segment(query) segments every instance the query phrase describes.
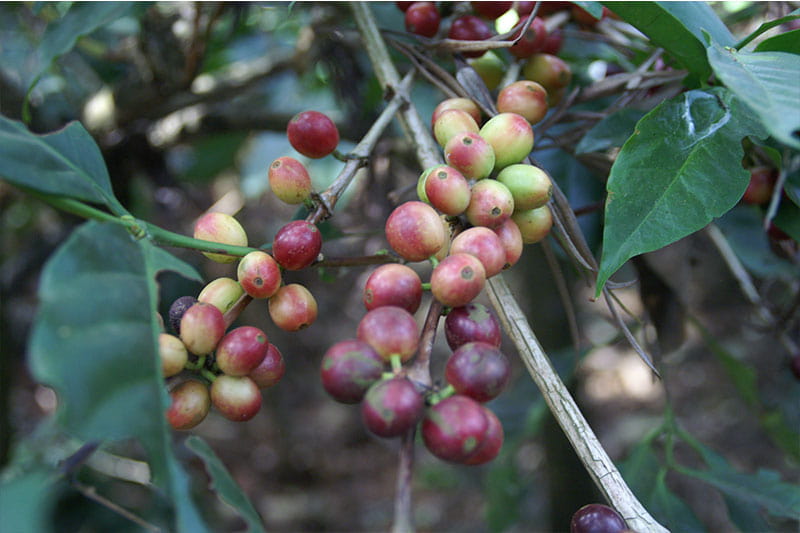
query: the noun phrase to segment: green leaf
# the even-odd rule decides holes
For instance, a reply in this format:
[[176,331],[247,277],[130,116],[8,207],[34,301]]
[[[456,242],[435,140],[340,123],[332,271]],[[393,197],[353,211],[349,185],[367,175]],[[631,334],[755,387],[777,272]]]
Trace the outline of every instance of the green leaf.
[[593,126],[584,136],[575,149],[575,154],[581,154],[605,150],[612,147],[620,147],[633,133],[637,123],[646,112],[631,108],[625,108],[606,117]]
[[738,52],[732,49],[727,49],[717,43],[712,43],[707,50],[709,61],[717,76],[737,97],[754,111],[758,119],[774,138],[791,147],[800,149],[800,108],[797,104],[798,84],[800,77],[800,56],[783,52]]
[[0,177],[17,186],[47,194],[54,194],[105,205],[119,214],[127,214],[114,196],[106,166],[97,144],[79,122],[73,122],[57,132],[45,135],[37,135],[30,132],[22,123],[0,116],[0,159],[3,163],[0,167]]
[[222,500],[235,508],[248,525],[248,532],[264,532],[262,519],[247,497],[232,477],[222,462],[207,443],[201,438],[197,436],[190,436],[186,441],[187,447],[201,457],[212,480],[212,488],[218,493]]
[[762,52],[775,51],[796,54],[800,54],[800,29],[783,33],[767,39],[758,44],[755,49],[756,52]]
[[780,207],[773,221],[775,225],[786,233],[796,241],[800,243],[800,207],[790,202],[783,202]]
[[153,246],[146,240],[136,240],[121,226],[91,221],[81,226],[50,258],[43,269],[39,290],[40,305],[29,343],[31,369],[36,379],[53,387],[59,398],[58,418],[65,431],[84,441],[136,438],[146,447],[157,485],[166,489],[175,506],[179,531],[206,531],[198,511],[190,499],[189,479],[172,453],[171,434],[164,417],[169,401],[164,385],[158,358],[157,337],[160,330],[156,315],[157,302],[156,271],[165,266],[164,256],[153,252]]
[[682,65],[701,80],[705,80],[712,72],[705,54],[703,31],[707,32],[718,42],[726,46],[732,46],[736,43],[734,37],[706,2],[654,2],[627,1],[623,2],[604,2],[605,6],[649,37],[653,44],[662,47],[675,57]]
[[48,518],[54,503],[54,493],[52,489],[53,473],[41,468],[0,483],[0,532],[17,533],[39,533],[50,530]]
[[732,208],[742,196],[749,182],[749,174],[742,166],[743,151],[740,140],[747,135],[764,136],[748,109],[739,103],[729,91],[718,88],[707,91],[695,90],[684,93],[662,103],[640,120],[634,134],[623,146],[611,170],[608,182],[602,255],[597,284],[598,294],[606,280],[633,256],[661,248],[703,227]]
[[783,24],[800,18],[800,9],[797,9],[786,16],[767,22],[763,23],[754,31],[735,46],[736,49],[740,49],[757,37],[767,31]]

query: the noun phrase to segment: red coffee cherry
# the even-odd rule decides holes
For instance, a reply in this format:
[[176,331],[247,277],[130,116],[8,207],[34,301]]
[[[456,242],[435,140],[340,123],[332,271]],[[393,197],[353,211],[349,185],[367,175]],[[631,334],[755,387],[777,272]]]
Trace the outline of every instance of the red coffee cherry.
[[582,507],[574,513],[570,523],[570,533],[621,533],[628,530],[624,520],[613,508],[600,504],[590,504]]
[[504,440],[504,433],[502,425],[497,416],[489,409],[482,405],[488,424],[483,444],[480,447],[477,452],[464,461],[464,464],[471,465],[477,465],[484,464],[492,460],[498,455]]
[[507,269],[517,263],[523,253],[524,244],[519,228],[513,220],[509,219],[494,229],[504,247],[506,255],[506,262],[503,268]]
[[415,313],[420,304],[422,296],[422,285],[418,274],[408,266],[397,264],[386,264],[379,267],[371,273],[366,282],[363,293],[363,303],[368,311],[382,306],[395,306],[400,307],[411,313]]
[[[477,16],[471,15],[465,15],[453,20],[448,34],[448,38],[456,40],[471,40],[478,41],[485,40],[491,37],[493,33],[485,21]],[[478,57],[483,54],[486,50],[477,50],[479,51],[463,52],[464,57]]]
[[560,28],[559,28],[548,34],[543,45],[542,46],[540,52],[553,55],[557,55],[561,50],[563,42],[563,34]]
[[452,385],[456,391],[479,402],[484,403],[494,398],[502,392],[510,378],[510,363],[503,353],[496,347],[490,344],[481,342],[469,342],[456,349],[448,360],[445,369],[445,377],[448,383]]
[[297,160],[288,156],[283,156],[273,161],[268,170],[268,181],[271,190],[279,199],[288,204],[300,204],[309,197],[312,189],[312,184],[310,176],[305,166]]
[[496,103],[498,111],[502,113],[515,113],[525,118],[531,124],[535,124],[541,121],[545,116],[548,110],[547,96],[547,92],[541,85],[536,82],[528,80],[521,80],[510,84],[502,89],[498,94]]
[[514,202],[512,194],[504,184],[492,179],[476,182],[471,189],[471,200],[465,212],[468,221],[475,226],[485,226],[491,228],[497,227],[504,223],[514,212]]
[[512,8],[513,2],[507,1],[472,1],[470,4],[475,12],[482,17],[492,20],[496,19]]
[[481,111],[477,104],[473,100],[462,97],[455,97],[446,99],[439,103],[435,108],[431,117],[431,128],[433,129],[436,121],[443,112],[452,109],[457,109],[465,111],[475,120],[476,124],[480,124],[481,120]]
[[486,277],[484,268],[480,260],[471,254],[463,253],[456,253],[448,256],[435,267],[431,276],[431,291],[434,297],[445,306],[454,307],[464,306],[476,297],[484,287]]
[[444,327],[447,343],[452,350],[456,350],[462,345],[473,342],[481,342],[499,348],[502,340],[501,328],[496,318],[490,309],[480,303],[472,302],[460,307],[454,308],[447,314]]
[[435,4],[431,2],[415,2],[405,10],[405,27],[408,32],[427,37],[434,37],[438,31],[441,18]]
[[303,220],[296,220],[286,224],[277,232],[273,240],[272,252],[275,260],[284,268],[288,270],[298,270],[308,267],[318,258],[322,245],[322,235],[315,225]]
[[750,169],[751,177],[748,185],[741,200],[744,203],[758,205],[766,205],[771,199],[777,178],[777,172],[773,167],[755,167]]
[[425,184],[425,194],[429,203],[439,211],[447,215],[456,216],[464,212],[469,204],[471,197],[471,188],[465,177],[457,169],[443,165],[432,169],[424,176]]
[[374,308],[363,316],[356,331],[358,339],[367,343],[386,361],[390,360],[392,355],[398,355],[402,362],[408,361],[417,350],[419,339],[419,334],[415,318],[407,311],[399,307],[389,306]]
[[409,261],[421,261],[426,260],[437,253],[445,243],[446,239],[444,228],[438,214],[431,206],[419,201],[409,201],[395,208],[388,218],[385,227],[386,237],[392,249],[405,259]]
[[452,137],[444,147],[444,153],[447,164],[460,172],[468,179],[480,180],[489,176],[495,166],[495,154],[492,145],[478,133],[464,132]]
[[347,404],[352,404],[360,402],[371,385],[381,379],[385,365],[385,361],[370,345],[363,341],[355,339],[339,341],[329,348],[323,356],[321,364],[321,380],[324,388],[336,401]]
[[478,258],[484,267],[487,279],[501,272],[506,263],[506,253],[502,243],[497,235],[492,229],[484,227],[472,227],[458,234],[452,241],[450,251],[451,254],[462,253],[468,253]]
[[242,326],[232,330],[225,335],[217,346],[215,355],[217,364],[223,373],[233,376],[245,376],[258,367],[266,355],[269,346],[267,335],[259,329],[251,326]]
[[306,111],[297,114],[290,120],[287,126],[287,134],[289,142],[295,150],[305,156],[314,159],[325,157],[335,150],[339,141],[339,132],[333,121],[324,114],[316,111]]
[[[223,213],[211,212],[203,215],[196,222],[194,227],[193,238],[198,239],[205,240],[228,245],[243,246],[247,246],[248,241],[247,236],[245,231],[236,219],[229,215]],[[239,259],[235,256],[217,253],[203,252],[206,257],[216,262],[225,263],[233,263]]]
[[318,309],[317,303],[310,291],[301,284],[289,284],[280,288],[268,301],[268,310],[273,323],[282,330],[292,332],[304,329],[314,323],[317,317]]
[[282,354],[275,345],[269,343],[265,357],[259,365],[247,375],[255,382],[259,389],[268,388],[278,383],[285,373],[285,363]]
[[277,262],[268,253],[260,251],[253,251],[244,256],[237,267],[237,278],[242,289],[250,296],[254,298],[269,298],[279,289],[282,279],[280,268]]
[[423,398],[412,382],[404,377],[396,377],[376,382],[368,389],[361,405],[362,417],[364,423],[368,430],[378,436],[388,438],[399,436],[415,426],[422,414],[424,406]]
[[225,333],[226,325],[222,312],[213,305],[202,302],[198,302],[188,309],[184,314],[181,320],[180,331],[180,337],[188,351],[196,355],[205,355],[211,353]]
[[204,383],[194,380],[188,380],[175,387],[170,393],[171,403],[166,413],[167,420],[174,429],[181,430],[187,430],[193,428],[203,421],[210,409],[211,403],[208,387]]
[[[509,52],[517,58],[526,58],[535,53],[540,52],[547,38],[547,30],[543,20],[537,15],[532,21],[527,30],[517,42],[509,48]],[[512,38],[516,38],[519,34],[517,31]]]
[[465,396],[457,394],[444,399],[427,409],[422,421],[421,430],[423,441],[427,449],[438,458],[450,462],[464,463],[479,451],[486,438],[489,425],[483,406],[479,403]]
[[220,375],[213,382],[210,389],[211,403],[224,417],[234,421],[246,421],[251,419],[259,412],[262,402],[261,392],[255,382],[247,376],[238,377],[225,375]]

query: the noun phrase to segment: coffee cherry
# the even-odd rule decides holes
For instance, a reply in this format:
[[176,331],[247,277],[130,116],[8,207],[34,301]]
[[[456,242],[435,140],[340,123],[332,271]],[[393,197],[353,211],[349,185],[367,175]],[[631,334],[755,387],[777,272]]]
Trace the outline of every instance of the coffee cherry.
[[415,318],[407,311],[399,307],[391,306],[385,306],[373,309],[364,315],[359,323],[357,330],[358,339],[370,345],[385,361],[389,361],[392,355],[398,355],[402,362],[408,361],[417,350],[419,339],[419,334]]
[[[518,58],[523,59],[529,57],[533,54],[540,51],[547,37],[547,30],[543,20],[538,16],[532,20],[530,25],[526,31],[518,41],[508,49],[511,54]],[[512,36],[512,39],[516,39],[519,34],[519,31]]]
[[592,28],[597,25],[598,22],[606,17],[609,12],[608,8],[603,8],[602,14],[600,19],[595,18],[593,15],[578,5],[574,4],[571,7],[571,14],[574,21],[580,26],[586,28]]
[[278,264],[268,253],[260,251],[253,251],[244,256],[237,266],[237,277],[240,285],[244,291],[250,296],[257,299],[270,297],[279,289],[282,280],[280,268]]
[[521,80],[510,84],[502,89],[498,94],[496,102],[498,111],[502,113],[515,113],[523,117],[531,124],[535,124],[541,121],[545,116],[548,110],[547,97],[547,91],[539,83],[528,80]]
[[342,403],[351,404],[360,402],[371,385],[381,379],[386,361],[368,344],[362,340],[353,339],[338,342],[329,348],[323,356],[321,364],[321,379],[324,389],[337,401]]
[[431,206],[419,201],[409,201],[395,208],[388,218],[385,227],[386,237],[392,249],[405,259],[409,261],[423,261],[437,253],[445,243],[446,235],[439,216]]
[[[492,35],[492,31],[484,20],[474,15],[465,15],[453,20],[448,34],[448,38],[458,40],[468,40],[479,41],[489,39]],[[477,51],[463,52],[464,57],[478,57],[483,54],[485,50],[479,50]]]
[[538,242],[544,239],[549,233],[553,223],[552,214],[548,206],[546,205],[541,207],[529,210],[519,211],[515,211],[512,216],[512,219],[519,228],[524,243],[529,244]]
[[628,529],[623,518],[613,508],[600,504],[589,504],[582,507],[574,513],[570,523],[570,533],[620,533]]
[[491,228],[481,227],[472,227],[458,234],[452,241],[450,251],[451,254],[462,253],[468,253],[478,258],[484,267],[487,279],[497,274],[502,270],[506,263],[506,255],[504,247],[496,233]]
[[451,167],[443,165],[431,170],[425,178],[425,192],[429,203],[438,210],[446,215],[457,216],[464,212],[469,204],[471,197],[471,189],[465,177],[457,170]]
[[777,174],[774,168],[766,167],[755,167],[750,169],[751,177],[748,185],[741,200],[745,204],[766,205],[771,199],[777,178]]
[[439,13],[434,3],[430,2],[414,2],[405,12],[405,27],[408,32],[427,37],[434,37],[438,31],[441,18]]
[[500,113],[486,122],[480,129],[480,136],[492,146],[495,156],[494,170],[500,170],[512,164],[519,163],[529,155],[534,145],[534,134],[529,122],[522,116],[515,113]]
[[187,380],[170,391],[171,403],[166,413],[167,420],[174,429],[181,430],[188,430],[198,425],[206,416],[210,409],[211,402],[208,388],[205,384],[195,380]]
[[309,266],[317,259],[322,246],[322,238],[321,234],[315,225],[303,220],[296,220],[284,225],[276,234],[273,241],[272,253],[275,260],[284,268],[288,270],[299,270]]
[[504,354],[496,347],[490,344],[481,342],[469,342],[456,349],[446,363],[445,376],[447,382],[453,386],[456,391],[479,402],[484,403],[496,397],[506,386],[510,377],[510,364]]
[[183,315],[188,308],[198,301],[194,296],[183,296],[176,299],[171,305],[168,312],[169,322],[172,329],[176,334],[180,335],[180,322]]
[[435,107],[431,117],[431,128],[433,129],[436,121],[443,112],[450,109],[458,109],[468,112],[478,125],[481,121],[481,111],[477,104],[473,100],[462,97],[447,98],[441,102]]
[[563,42],[563,34],[560,28],[559,28],[548,34],[539,52],[557,56],[561,50]]
[[196,355],[205,355],[212,352],[225,333],[226,325],[222,312],[214,305],[203,302],[198,302],[188,309],[184,314],[181,320],[180,331],[180,337],[188,351]]
[[269,342],[265,356],[261,363],[254,369],[250,371],[248,375],[256,384],[259,389],[268,388],[278,383],[285,373],[285,363],[282,355],[276,346]]
[[244,290],[240,284],[235,280],[225,277],[220,277],[210,282],[203,288],[198,296],[197,301],[211,304],[218,308],[223,314],[232,308],[242,295],[244,295]]
[[310,291],[301,284],[289,284],[280,288],[268,301],[268,310],[273,323],[282,330],[291,332],[303,329],[314,323],[317,317],[318,309],[317,303]]
[[449,249],[452,235],[453,231],[451,224],[446,215],[441,215],[440,219],[445,236],[445,242],[441,249],[434,256],[437,261],[442,261],[449,253]]
[[404,12],[408,10],[409,7],[415,3],[416,2],[406,1],[399,1],[395,2],[395,4],[398,9]]
[[797,380],[800,380],[800,355],[796,355],[791,358],[790,363],[790,367],[793,374]]
[[494,229],[500,240],[503,245],[506,255],[506,262],[503,268],[507,269],[517,263],[522,254],[524,245],[519,228],[513,220],[509,219],[502,224]]
[[456,253],[448,256],[435,267],[431,276],[431,291],[434,297],[445,306],[455,307],[464,306],[476,297],[484,287],[486,277],[484,268],[480,260],[471,254],[463,253]]
[[512,194],[505,185],[493,179],[479,181],[472,186],[470,203],[465,212],[468,221],[475,226],[485,226],[491,228],[497,227],[507,220],[514,211],[514,202]]
[[472,302],[460,307],[454,308],[447,314],[444,327],[447,343],[452,350],[456,350],[463,345],[472,342],[480,342],[499,348],[502,341],[500,325],[491,310],[484,305],[476,302]]
[[370,274],[366,282],[363,293],[363,302],[367,311],[384,306],[395,306],[400,307],[411,313],[415,313],[420,304],[422,296],[422,285],[418,274],[408,266],[397,264],[387,264],[380,266]]
[[545,88],[550,95],[570,84],[572,77],[571,71],[568,65],[558,57],[554,55],[542,53],[537,53],[530,57],[523,67],[522,72],[522,76],[526,79],[537,82]]
[[361,405],[362,418],[365,425],[369,431],[380,437],[389,438],[401,435],[416,425],[422,414],[424,406],[423,398],[411,381],[404,377],[396,377],[376,382],[368,389]]
[[179,338],[162,332],[159,336],[159,354],[161,365],[162,373],[164,377],[171,377],[181,372],[188,360],[188,353],[184,344]]
[[507,70],[506,64],[496,53],[491,50],[487,50],[484,54],[476,58],[471,58],[467,60],[469,64],[477,73],[481,78],[486,86],[491,92],[499,86],[503,79]]
[[460,109],[450,109],[440,113],[433,126],[434,136],[439,145],[444,148],[449,140],[453,137],[462,133],[467,132],[478,133],[479,129],[478,124],[468,112]]
[[[213,212],[205,214],[199,218],[195,224],[193,235],[195,239],[205,240],[228,245],[243,246],[247,246],[247,236],[245,231],[236,219],[229,215],[222,213]],[[239,259],[235,256],[217,253],[203,252],[206,257],[216,262],[223,263],[233,263]]]
[[462,173],[466,178],[478,180],[488,177],[495,166],[495,155],[493,147],[480,134],[469,132],[463,132],[451,138],[444,147],[444,153],[447,164]]
[[273,161],[268,170],[268,180],[270,188],[275,195],[282,201],[288,204],[299,204],[304,202],[310,195],[312,188],[312,184],[310,176],[305,166],[297,160],[288,156],[283,156]]
[[482,406],[488,423],[488,425],[484,440],[478,451],[465,460],[463,464],[472,465],[479,465],[484,464],[494,459],[498,455],[504,440],[504,433],[502,425],[497,416],[489,409],[485,406]]
[[492,20],[496,19],[512,8],[513,2],[505,1],[472,1],[470,4],[475,12],[482,17]]
[[332,120],[324,114],[316,111],[307,111],[296,114],[287,124],[287,136],[290,143],[295,150],[301,154],[313,159],[317,159],[327,156],[335,150],[339,141],[339,132]]
[[251,326],[242,326],[228,332],[220,341],[216,350],[216,362],[222,372],[231,376],[245,376],[255,369],[263,360],[266,355],[269,344],[266,334],[259,329]]
[[457,394],[444,399],[427,409],[423,418],[421,426],[421,433],[425,446],[432,454],[441,459],[450,462],[462,463],[478,452],[486,439],[489,423],[482,405],[468,397]]
[[533,209],[543,206],[550,200],[552,193],[552,183],[546,172],[535,166],[527,164],[516,164],[505,167],[497,176],[497,180],[508,188],[514,199],[514,211]]
[[261,392],[255,382],[247,376],[237,376],[220,375],[213,382],[210,389],[211,403],[224,417],[234,421],[246,421],[251,419],[259,412],[262,402]]

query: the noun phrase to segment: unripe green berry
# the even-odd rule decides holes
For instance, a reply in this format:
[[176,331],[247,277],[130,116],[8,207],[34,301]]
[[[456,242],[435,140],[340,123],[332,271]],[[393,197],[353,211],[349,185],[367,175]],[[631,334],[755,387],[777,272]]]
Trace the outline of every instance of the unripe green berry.
[[480,136],[492,146],[495,156],[494,170],[501,170],[510,165],[521,162],[530,154],[534,144],[534,134],[529,122],[523,117],[515,113],[500,113],[486,122],[480,129]]
[[159,354],[161,363],[162,373],[164,377],[171,377],[181,372],[188,360],[188,353],[186,348],[182,341],[176,336],[164,333],[159,334]]
[[235,280],[225,277],[220,277],[210,282],[203,288],[198,296],[197,300],[203,302],[211,304],[218,308],[223,314],[232,308],[244,293],[242,286]]
[[270,189],[279,199],[288,204],[300,204],[310,196],[312,188],[312,184],[310,176],[306,168],[300,161],[288,156],[283,156],[272,162],[268,171],[268,178]]
[[552,184],[546,172],[535,166],[527,164],[514,164],[503,169],[497,176],[497,181],[507,186],[514,199],[514,210],[527,210],[543,206],[550,200],[552,193]]
[[548,206],[545,205],[538,208],[522,211],[515,211],[511,218],[518,226],[524,243],[529,244],[538,242],[545,238],[550,231],[553,223],[552,214]]

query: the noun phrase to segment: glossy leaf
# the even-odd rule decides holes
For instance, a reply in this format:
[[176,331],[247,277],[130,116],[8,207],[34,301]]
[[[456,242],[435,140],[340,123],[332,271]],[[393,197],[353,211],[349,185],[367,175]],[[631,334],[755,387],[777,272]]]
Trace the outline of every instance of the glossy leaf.
[[709,61],[717,76],[738,98],[752,109],[763,125],[774,138],[789,146],[800,149],[800,108],[797,104],[800,75],[800,56],[783,52],[738,52],[732,49],[726,49],[718,43],[712,43],[707,49]]
[[732,46],[736,43],[733,36],[706,2],[655,2],[627,1],[625,2],[605,2],[604,5],[650,38],[653,44],[662,47],[676,58],[683,66],[702,80],[706,79],[712,72],[704,53],[705,43],[702,31],[707,32],[718,42],[726,46]]
[[248,525],[248,532],[264,532],[263,524],[261,518],[245,494],[232,477],[225,466],[205,440],[196,436],[190,436],[186,442],[188,448],[201,457],[212,480],[211,488],[215,490],[223,501],[235,508]]
[[755,51],[760,52],[775,51],[796,54],[800,54],[800,29],[797,29],[776,35],[761,42],[756,46]]
[[764,135],[749,110],[724,88],[707,91],[696,90],[684,93],[662,103],[640,120],[633,136],[623,146],[613,166],[608,180],[602,255],[597,284],[598,292],[609,277],[633,256],[658,249],[698,230],[733,207],[742,196],[749,181],[749,174],[742,166],[742,138],[749,135],[759,137]]
[[108,206],[116,210],[117,214],[124,214],[125,210],[119,204],[114,195],[104,160],[96,143],[79,122],[73,122],[57,132],[45,135],[32,134],[22,123],[0,116],[0,159],[3,163],[0,167],[0,176],[15,185],[42,193],[60,195]]
[[84,441],[102,441],[137,438],[148,452],[156,483],[167,490],[176,506],[178,529],[182,531],[206,531],[200,516],[190,497],[189,480],[174,456],[170,444],[170,434],[164,415],[170,401],[164,387],[157,353],[157,336],[160,330],[156,315],[157,295],[155,276],[164,266],[174,267],[172,260],[167,264],[147,240],[134,240],[122,226],[88,222],[75,231],[47,262],[43,270],[39,290],[40,305],[30,339],[30,364],[36,379],[53,387],[59,399],[58,419],[66,432]]
[[637,123],[645,113],[639,110],[631,108],[627,108],[618,111],[606,117],[593,126],[584,136],[578,144],[575,150],[576,155],[604,150],[613,147],[621,147],[633,133]]

